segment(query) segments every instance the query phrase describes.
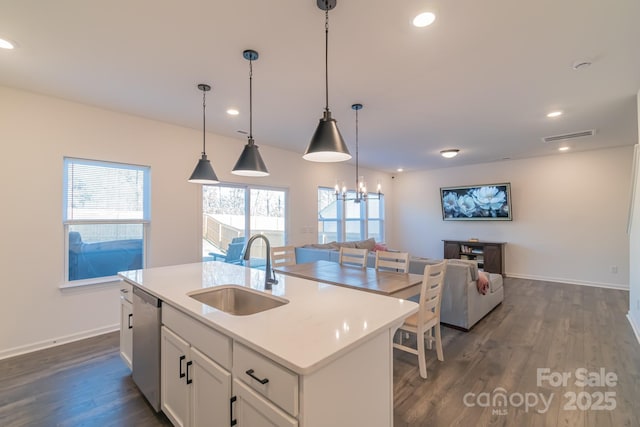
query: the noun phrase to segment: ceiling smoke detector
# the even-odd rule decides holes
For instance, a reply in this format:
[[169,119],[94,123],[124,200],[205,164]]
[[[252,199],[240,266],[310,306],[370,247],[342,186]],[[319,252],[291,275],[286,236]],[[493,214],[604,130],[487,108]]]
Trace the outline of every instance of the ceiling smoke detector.
[[574,62],[572,66],[573,70],[577,70],[575,71],[582,70],[588,68],[592,65],[592,62],[587,60],[580,60],[582,61],[578,61]]
[[544,137],[542,139],[543,142],[548,143],[565,140],[583,137],[592,136],[596,133],[595,129],[589,130],[552,136]]

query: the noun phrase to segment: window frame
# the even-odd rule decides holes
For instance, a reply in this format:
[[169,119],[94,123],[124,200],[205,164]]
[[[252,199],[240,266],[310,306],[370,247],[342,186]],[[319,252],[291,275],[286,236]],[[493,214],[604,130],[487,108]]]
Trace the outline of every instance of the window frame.
[[[148,238],[151,221],[151,166],[100,160],[79,158],[64,156],[63,161],[62,215],[64,242],[64,259],[63,278],[61,288],[68,288],[116,282],[122,280],[116,275],[104,276],[85,279],[69,280],[69,240],[70,226],[77,225],[100,225],[121,224],[142,225],[142,264],[141,268],[145,268],[147,264]],[[68,191],[69,179],[68,168],[69,164],[85,164],[100,166],[108,166],[120,169],[126,169],[142,171],[144,179],[143,190],[143,219],[68,219]]]
[[[335,223],[336,227],[336,241],[343,241],[345,234],[345,228],[343,218],[345,214],[344,210],[344,205],[336,202],[336,217],[334,218],[323,220],[320,219],[320,214],[319,203],[318,206],[317,220],[318,224],[317,227],[318,235],[316,239],[317,243],[330,243],[328,242],[320,242],[320,223]],[[318,191],[317,195],[319,199],[319,192],[321,191],[333,194],[333,198],[335,199],[335,190],[332,188],[322,187],[318,187]]]
[[[284,193],[284,212],[285,210],[283,238],[285,246],[289,241],[290,215],[289,187],[281,187],[269,185],[260,185],[229,182],[221,182],[217,184],[205,184],[202,186],[200,199],[201,209],[201,217],[204,220],[205,213],[203,204],[204,198],[203,190],[207,187],[222,187],[244,189],[244,232],[247,239],[251,236],[251,205],[252,201],[251,194],[252,190],[261,190],[279,192]],[[201,224],[200,231],[200,250],[202,250],[202,232],[205,224]]]

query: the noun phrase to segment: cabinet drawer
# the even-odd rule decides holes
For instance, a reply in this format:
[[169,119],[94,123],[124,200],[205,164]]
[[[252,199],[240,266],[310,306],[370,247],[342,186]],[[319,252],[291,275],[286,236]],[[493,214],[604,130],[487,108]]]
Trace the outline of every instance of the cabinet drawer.
[[162,323],[168,328],[188,342],[208,357],[226,369],[231,371],[231,339],[194,319],[186,315],[167,304],[162,304]]
[[[254,390],[265,397],[296,418],[298,415],[298,376],[294,373],[265,357],[242,345],[234,342],[233,353],[233,377],[239,379],[248,385]],[[262,380],[264,384],[259,381]]]

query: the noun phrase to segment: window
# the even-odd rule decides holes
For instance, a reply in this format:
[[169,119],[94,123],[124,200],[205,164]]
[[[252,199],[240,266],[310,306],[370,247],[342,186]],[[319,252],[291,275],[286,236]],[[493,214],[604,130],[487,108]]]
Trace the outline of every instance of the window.
[[[287,191],[282,189],[226,184],[202,186],[203,200],[203,260],[209,260],[213,259],[233,263],[240,263],[241,251],[248,236],[256,234],[263,234],[269,239],[271,246],[281,246],[286,244],[286,203]],[[260,239],[252,246],[251,253],[252,258],[264,259],[266,252],[266,247]]]
[[66,243],[65,254],[65,281],[78,284],[102,282],[113,279],[119,271],[144,268],[145,262],[147,228],[150,222],[150,167],[70,158],[64,158],[63,217]]
[[341,224],[342,212],[342,205],[337,202],[333,189],[323,188],[318,188],[318,243],[328,243],[334,241],[343,241],[343,236]]
[[[378,243],[384,241],[384,196],[380,195],[380,199],[369,199],[365,202],[357,203],[351,200],[336,199],[335,189],[319,187],[318,192],[318,243],[325,243],[336,241],[349,241],[362,240],[374,237]],[[355,192],[349,191],[347,197],[355,197]]]
[[366,217],[367,237],[370,238],[374,237],[377,242],[384,242],[384,195],[380,195],[380,199],[371,199],[367,200],[367,213]]

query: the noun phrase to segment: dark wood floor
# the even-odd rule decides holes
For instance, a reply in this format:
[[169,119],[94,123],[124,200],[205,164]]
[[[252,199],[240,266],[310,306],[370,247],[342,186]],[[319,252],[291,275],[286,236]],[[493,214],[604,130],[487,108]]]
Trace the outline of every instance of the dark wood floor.
[[[640,426],[640,347],[626,317],[629,307],[628,292],[581,286],[505,278],[505,301],[467,333],[442,327],[445,362],[439,362],[432,351],[427,360],[428,380],[421,380],[418,375],[414,356],[396,350],[394,368],[395,426],[559,426]],[[591,373],[602,368],[617,375],[618,381],[615,387],[577,387],[575,370],[584,367]],[[553,387],[546,381],[537,386],[537,368],[548,368],[550,372],[571,373],[566,386]],[[599,398],[599,393],[614,392],[616,409],[612,410],[590,410]],[[533,393],[552,401],[547,411],[541,402],[527,411],[518,396],[528,397],[534,404]],[[500,394],[497,388],[502,388],[511,402],[506,406],[493,406],[493,397]],[[571,409],[570,394],[588,393]],[[483,401],[482,393],[487,393],[491,400],[488,406]],[[467,393],[474,393],[467,397],[468,406],[463,399]]]
[[163,414],[157,415],[144,399],[133,382],[129,370],[119,356],[119,333],[110,333],[104,335],[0,361],[0,427],[17,426],[41,427],[64,426],[155,426],[172,425]]
[[[443,327],[445,362],[438,362],[433,351],[427,357],[428,380],[419,378],[415,356],[395,350],[394,378],[395,426],[640,426],[640,347],[625,316],[628,310],[628,292],[506,278],[505,283],[505,302],[467,333]],[[138,391],[118,353],[118,334],[112,333],[66,345],[0,361],[0,426],[161,426],[170,424],[162,414],[156,415]],[[575,371],[580,368],[595,372],[602,368],[617,375],[617,385],[600,387],[576,387]],[[550,372],[572,373],[566,386],[537,385],[537,368],[549,368]],[[604,392],[614,393],[615,410],[590,409]],[[534,394],[552,402],[545,412],[543,403],[526,411],[518,396],[532,400]],[[574,411],[564,407],[571,403],[566,393],[582,393]],[[492,406],[492,399],[501,392],[510,399],[505,406]],[[487,406],[483,397],[490,398]]]

